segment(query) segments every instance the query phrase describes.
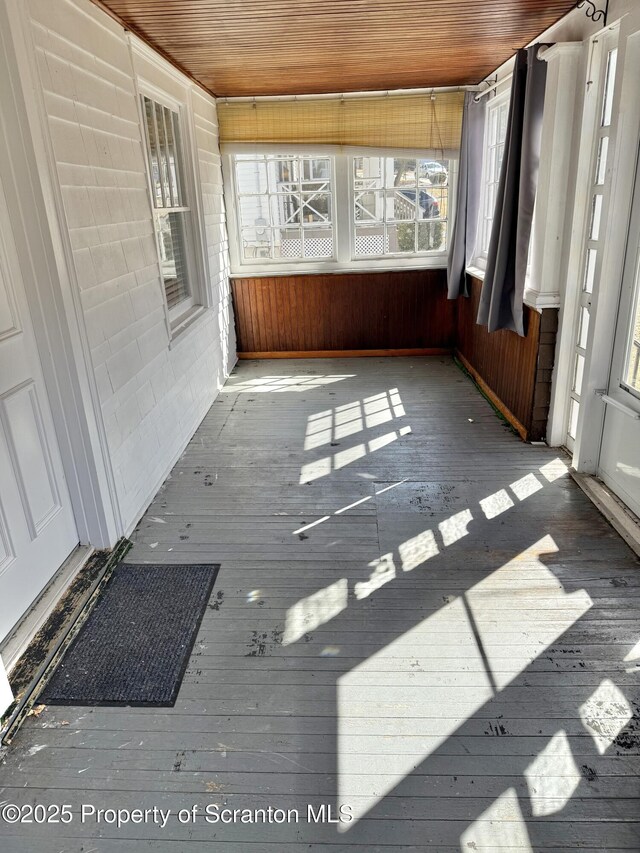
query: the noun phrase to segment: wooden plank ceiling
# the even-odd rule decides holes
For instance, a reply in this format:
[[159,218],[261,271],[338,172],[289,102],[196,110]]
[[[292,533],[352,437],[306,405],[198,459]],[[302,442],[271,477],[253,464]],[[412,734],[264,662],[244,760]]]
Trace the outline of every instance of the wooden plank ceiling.
[[216,96],[241,96],[339,92],[475,84],[575,6],[575,0],[365,0],[175,0],[95,0]]

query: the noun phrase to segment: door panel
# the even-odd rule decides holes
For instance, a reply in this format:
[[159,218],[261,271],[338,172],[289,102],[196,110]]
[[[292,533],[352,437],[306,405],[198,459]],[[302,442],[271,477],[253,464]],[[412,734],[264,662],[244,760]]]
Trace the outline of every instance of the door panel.
[[636,370],[636,354],[640,346],[640,163],[636,178],[633,204],[614,344],[611,374],[607,395],[621,405],[624,410],[608,404],[606,410],[598,473],[603,480],[633,512],[640,516],[640,384]]
[[6,636],[78,543],[78,537],[41,369],[38,352],[31,324],[23,278],[13,239],[5,198],[0,185],[0,641]]

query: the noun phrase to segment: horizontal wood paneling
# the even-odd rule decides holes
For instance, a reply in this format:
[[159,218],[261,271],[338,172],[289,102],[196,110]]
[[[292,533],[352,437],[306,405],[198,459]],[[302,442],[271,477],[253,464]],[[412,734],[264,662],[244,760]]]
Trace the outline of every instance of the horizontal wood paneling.
[[477,83],[574,6],[575,0],[478,0],[469,4],[454,0],[342,0],[299,0],[295,4],[281,0],[139,0],[96,0],[216,95],[233,96],[359,91]]
[[523,338],[513,332],[504,330],[488,333],[486,326],[477,325],[476,320],[482,284],[479,280],[470,277],[471,293],[469,298],[462,297],[458,300],[456,349],[461,356],[465,365],[486,389],[495,397],[494,401],[504,412],[519,430],[523,438],[530,437],[540,334],[540,313],[525,306],[527,335]]
[[262,353],[286,352],[299,354],[321,351],[372,350],[452,350],[455,337],[455,303],[446,299],[446,275],[444,269],[414,271],[283,276],[255,278],[236,278],[232,284],[239,352]]

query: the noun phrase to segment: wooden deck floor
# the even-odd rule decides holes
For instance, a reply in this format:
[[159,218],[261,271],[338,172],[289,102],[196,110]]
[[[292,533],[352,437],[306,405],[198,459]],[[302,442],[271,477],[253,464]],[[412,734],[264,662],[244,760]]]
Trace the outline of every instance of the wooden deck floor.
[[[354,359],[240,363],[135,533],[130,561],[217,562],[223,563],[176,705],[173,709],[51,707],[25,723],[0,769],[0,800],[11,803],[72,804],[73,821],[66,825],[0,825],[2,853],[222,850],[232,853],[286,853],[290,851],[503,851],[640,851],[640,574],[638,561],[571,480],[558,451],[525,445],[504,426],[466,377],[447,359]],[[168,825],[80,823],[80,803],[115,809],[171,808]],[[203,812],[213,802],[233,808],[298,809],[300,822],[207,824]],[[349,805],[354,820],[341,824],[307,822],[307,805]],[[177,810],[199,807],[195,822],[179,824]]]

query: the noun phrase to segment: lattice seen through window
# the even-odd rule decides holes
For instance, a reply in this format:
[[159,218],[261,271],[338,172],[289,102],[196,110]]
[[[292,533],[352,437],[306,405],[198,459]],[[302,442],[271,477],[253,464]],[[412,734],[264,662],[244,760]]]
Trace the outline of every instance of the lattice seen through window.
[[167,305],[171,315],[177,308],[181,313],[193,304],[192,289],[190,280],[188,250],[189,240],[190,212],[184,187],[179,113],[147,97],[142,95],[142,104],[145,123],[149,175],[157,240]]
[[354,240],[355,257],[440,252],[446,251],[449,190],[449,161],[398,157],[377,157],[364,156],[353,158]]
[[236,192],[241,239],[241,252],[244,261],[267,260],[325,259],[334,257],[332,201],[332,158],[258,154],[244,155],[239,154],[234,156]]

